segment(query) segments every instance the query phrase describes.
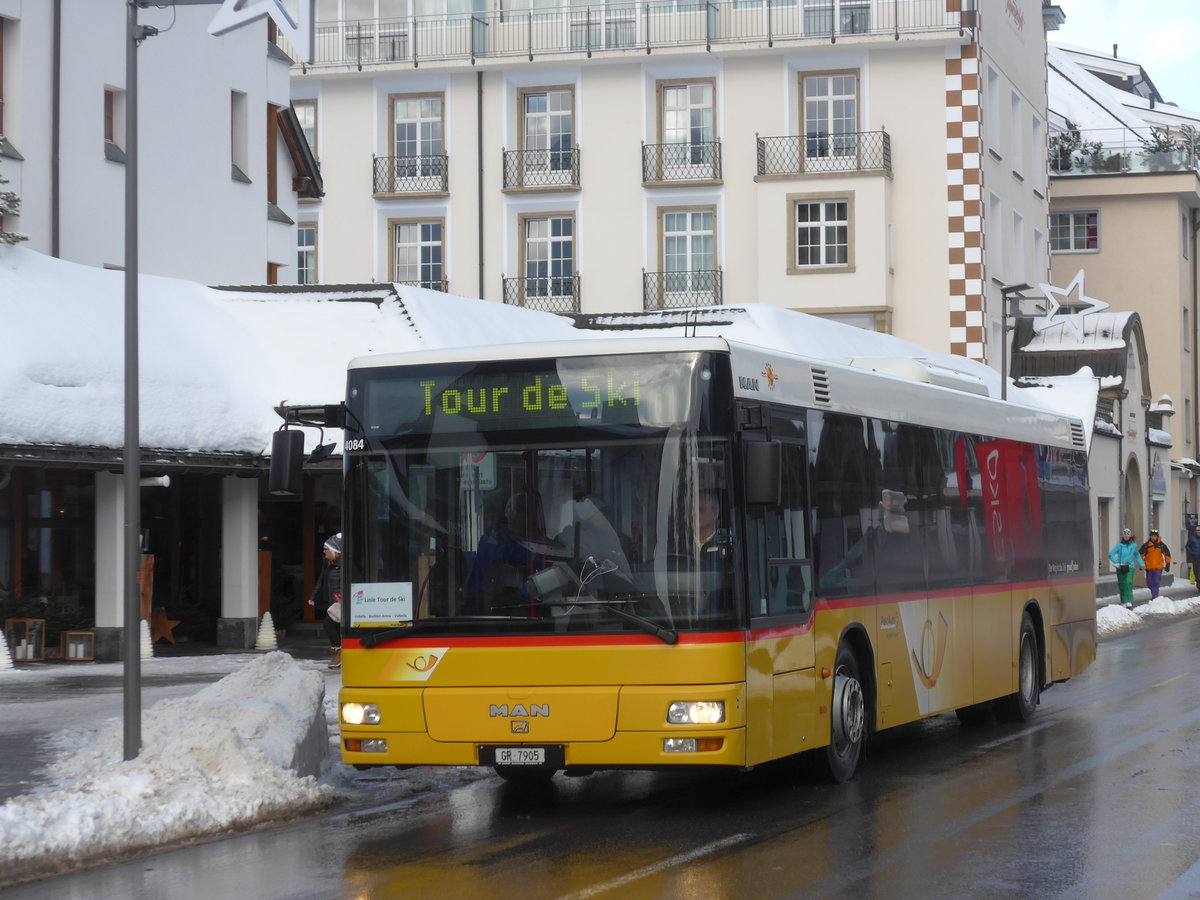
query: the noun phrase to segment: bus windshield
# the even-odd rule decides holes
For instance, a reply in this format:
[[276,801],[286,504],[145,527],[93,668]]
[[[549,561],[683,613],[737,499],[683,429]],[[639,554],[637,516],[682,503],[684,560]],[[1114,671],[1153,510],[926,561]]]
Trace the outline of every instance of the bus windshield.
[[647,633],[671,642],[680,631],[730,628],[741,619],[733,587],[732,501],[730,494],[728,359],[703,352],[672,355],[604,357],[356,370],[351,375],[351,408],[365,436],[360,449],[348,452],[348,488],[357,516],[347,524],[349,534],[350,632],[369,635],[452,634]]

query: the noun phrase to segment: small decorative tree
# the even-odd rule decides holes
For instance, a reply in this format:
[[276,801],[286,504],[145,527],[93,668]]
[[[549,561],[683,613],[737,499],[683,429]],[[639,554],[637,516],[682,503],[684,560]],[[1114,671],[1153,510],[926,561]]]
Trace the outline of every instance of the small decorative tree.
[[[6,216],[15,216],[19,213],[20,199],[14,192],[0,189],[0,221]],[[12,245],[28,239],[27,235],[17,232],[0,230],[0,241]],[[0,174],[0,186],[8,184],[9,180]]]
[[1200,158],[1200,130],[1191,125],[1181,125],[1179,134],[1176,139],[1178,146],[1186,152],[1188,165],[1196,165]]
[[1079,129],[1069,118],[1066,122],[1067,131],[1063,132],[1054,132],[1049,139],[1049,148],[1051,168],[1057,171],[1066,171],[1071,168],[1074,154],[1080,149],[1082,141]]

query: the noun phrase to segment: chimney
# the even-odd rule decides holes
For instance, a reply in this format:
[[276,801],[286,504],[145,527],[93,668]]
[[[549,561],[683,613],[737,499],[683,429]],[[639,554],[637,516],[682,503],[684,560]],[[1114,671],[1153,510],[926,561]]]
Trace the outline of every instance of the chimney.
[[1111,46],[1113,46],[1113,54],[1112,54],[1114,58],[1117,58],[1118,54],[1118,44],[1115,43]]

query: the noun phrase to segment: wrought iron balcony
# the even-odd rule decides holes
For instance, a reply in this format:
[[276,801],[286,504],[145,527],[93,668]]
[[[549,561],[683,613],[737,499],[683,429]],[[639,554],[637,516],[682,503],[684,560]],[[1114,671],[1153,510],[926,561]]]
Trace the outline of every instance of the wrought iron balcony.
[[891,161],[890,135],[884,131],[837,134],[812,134],[805,136],[757,137],[757,174],[761,176],[845,172],[880,171],[890,174],[892,170]]
[[530,276],[503,279],[503,297],[506,304],[555,313],[575,313],[580,311],[580,275],[567,275],[565,276]]
[[392,282],[395,284],[419,287],[442,292],[448,292],[448,281],[444,278],[440,279],[430,279],[418,280],[398,281]]
[[580,183],[580,150],[576,147],[563,149],[507,150],[503,151],[504,188],[531,188],[578,187]]
[[373,193],[379,194],[439,193],[448,191],[448,157],[445,153],[432,155],[373,157]]
[[720,181],[722,177],[720,140],[689,143],[642,144],[642,175],[644,183],[712,181]]
[[[707,47],[761,42],[769,46],[783,42],[807,44],[853,41],[861,37],[929,34],[933,38],[974,27],[974,3],[951,4],[941,0],[834,0],[818,6],[798,0],[619,0],[511,10],[492,0],[486,10],[372,19],[320,21],[316,22],[313,67],[419,65],[425,62],[523,57],[567,53],[592,54],[688,46]],[[284,50],[299,58],[283,38],[277,39]]]
[[721,305],[723,301],[722,280],[722,270],[718,268],[714,270],[696,270],[676,272],[643,272],[643,301],[645,310],[654,310],[674,308]]

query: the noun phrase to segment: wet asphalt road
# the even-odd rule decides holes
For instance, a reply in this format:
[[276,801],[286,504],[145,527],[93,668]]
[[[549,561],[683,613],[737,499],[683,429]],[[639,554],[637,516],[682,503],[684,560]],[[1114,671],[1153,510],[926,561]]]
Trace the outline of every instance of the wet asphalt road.
[[456,900],[612,897],[639,898],[843,897],[847,898],[960,897],[1170,898],[1200,896],[1200,618],[1158,627],[1101,644],[1098,662],[1084,675],[1045,693],[1037,718],[1027,726],[990,724],[964,729],[952,714],[899,729],[877,738],[857,779],[842,787],[816,783],[803,765],[788,761],[745,774],[606,773],[578,779],[557,778],[541,792],[515,789],[493,778],[381,808],[333,816],[10,889],[3,898],[336,898],[447,897]]

